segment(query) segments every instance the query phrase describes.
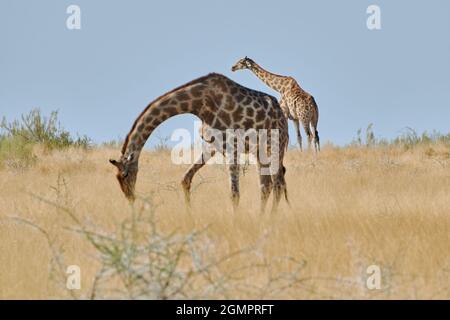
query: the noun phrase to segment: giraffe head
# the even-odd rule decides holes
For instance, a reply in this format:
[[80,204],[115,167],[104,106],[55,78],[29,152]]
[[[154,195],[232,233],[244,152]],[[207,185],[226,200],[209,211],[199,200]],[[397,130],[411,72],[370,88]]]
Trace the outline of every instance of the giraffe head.
[[118,161],[111,159],[108,161],[117,168],[117,172],[116,176],[119,182],[121,188],[128,200],[133,201],[135,200],[134,192],[138,170],[138,166],[137,161],[134,161],[134,155],[135,154],[131,153],[127,156],[123,155]]
[[246,56],[245,57],[241,59],[234,65],[233,65],[231,69],[233,72],[238,70],[245,69],[250,69],[253,67],[254,63],[254,61]]

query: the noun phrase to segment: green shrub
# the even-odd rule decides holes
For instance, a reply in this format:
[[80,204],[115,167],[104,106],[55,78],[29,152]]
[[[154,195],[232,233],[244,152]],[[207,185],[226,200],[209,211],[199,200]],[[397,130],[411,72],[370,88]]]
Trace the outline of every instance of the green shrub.
[[116,149],[121,148],[121,147],[123,144],[123,139],[119,138],[118,139],[114,139],[101,143],[101,146],[107,148],[112,148]]
[[17,169],[21,169],[26,168],[30,166],[36,161],[36,157],[33,153],[33,145],[29,143],[23,138],[19,136],[0,136],[0,167],[4,167],[4,166]]
[[377,138],[373,130],[373,125],[372,123],[367,126],[365,133],[365,139],[363,139],[363,130],[358,128],[356,138],[354,138],[350,145],[355,146],[377,147],[384,146],[397,146],[409,149],[419,145],[428,145],[438,143],[444,143],[450,147],[450,133],[446,134],[446,135],[436,131],[430,133],[426,131],[420,135],[413,129],[407,126],[400,135],[392,139]]
[[157,152],[170,152],[170,148],[169,144],[170,138],[169,136],[161,136],[158,132],[155,135],[155,137],[158,141],[158,143],[154,146],[153,150]]
[[412,128],[407,127],[401,135],[396,138],[392,141],[393,144],[402,146],[408,149],[418,145],[427,145],[437,143],[442,143],[446,144],[450,146],[450,132],[446,135],[439,133],[441,132],[433,131],[432,133],[424,132],[420,135]]
[[360,127],[357,131],[357,137],[352,140],[351,145],[356,146],[361,146],[365,145],[367,147],[371,147],[377,145],[378,142],[375,136],[373,129],[373,125],[371,122],[367,127],[365,131],[365,143],[362,136],[363,132],[363,131]]
[[46,117],[42,115],[39,109],[34,109],[27,114],[23,114],[20,121],[15,119],[13,122],[7,122],[6,118],[3,118],[0,127],[5,133],[3,136],[23,139],[23,142],[27,144],[40,144],[49,150],[66,148],[72,146],[86,148],[88,148],[90,144],[90,139],[85,136],[73,138],[70,133],[60,126],[58,119],[58,112],[56,111],[51,112],[50,116]]

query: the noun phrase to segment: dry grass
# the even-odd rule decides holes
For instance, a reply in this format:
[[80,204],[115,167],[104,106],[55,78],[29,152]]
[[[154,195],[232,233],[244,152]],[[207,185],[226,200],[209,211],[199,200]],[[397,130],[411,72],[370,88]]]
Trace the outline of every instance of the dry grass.
[[[186,212],[179,182],[186,167],[170,164],[170,154],[163,152],[145,152],[141,158],[137,189],[141,195],[149,196],[158,207],[159,226],[163,230],[185,233],[208,226],[208,234],[218,255],[224,254],[261,242],[259,255],[266,258],[290,256],[306,263],[301,272],[301,281],[295,286],[277,294],[275,298],[361,298],[450,299],[450,152],[448,145],[416,146],[409,150],[390,147],[363,148],[359,147],[336,148],[328,146],[315,158],[313,154],[290,151],[287,156],[287,182],[292,209],[283,204],[276,215],[258,213],[259,201],[258,186],[255,170],[249,170],[241,179],[241,204],[239,213],[233,215],[228,197],[228,174],[222,166],[207,166],[194,178],[193,209],[190,215]],[[51,267],[52,256],[46,239],[35,229],[8,218],[14,216],[29,220],[47,230],[57,247],[63,249],[64,263],[80,265],[82,272],[82,290],[75,292],[75,297],[88,298],[94,278],[100,267],[95,250],[85,238],[67,229],[74,224],[68,217],[57,213],[56,209],[34,196],[60,201],[74,209],[79,219],[104,230],[113,230],[131,211],[120,190],[108,158],[117,156],[119,150],[106,148],[87,151],[76,149],[38,154],[38,160],[31,168],[23,170],[0,168],[0,298],[70,298],[68,290],[51,279],[55,272]],[[367,290],[366,285],[366,268],[373,264],[380,265],[382,272],[382,290]],[[246,259],[237,258],[222,267],[235,268]],[[235,298],[256,298],[236,291]],[[253,274],[252,282],[264,278],[263,274]]]

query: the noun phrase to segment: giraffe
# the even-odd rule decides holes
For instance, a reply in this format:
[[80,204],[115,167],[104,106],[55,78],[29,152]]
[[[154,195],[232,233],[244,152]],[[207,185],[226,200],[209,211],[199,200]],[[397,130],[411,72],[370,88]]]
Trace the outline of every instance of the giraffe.
[[300,150],[302,150],[302,140],[299,122],[301,121],[308,139],[308,144],[311,148],[311,142],[314,138],[314,146],[316,153],[320,148],[319,135],[317,129],[319,114],[317,105],[313,96],[302,89],[295,79],[289,76],[282,76],[268,72],[251,59],[246,56],[237,62],[232,68],[232,72],[243,69],[248,69],[252,72],[267,85],[281,94],[280,105],[286,117],[293,120],[294,125]]
[[[274,194],[272,211],[275,211],[282,195],[288,200],[285,178],[286,169],[283,165],[284,154],[288,143],[288,130],[287,121],[275,98],[267,94],[246,88],[220,74],[211,73],[176,88],[161,96],[149,104],[136,119],[123,144],[119,160],[109,160],[117,169],[116,176],[123,193],[132,203],[135,199],[135,186],[137,177],[139,156],[145,143],[156,127],[169,118],[181,114],[190,113],[199,117],[202,122],[201,137],[211,148],[213,152],[202,152],[200,158],[195,161],[186,172],[181,182],[187,206],[190,206],[190,190],[193,177],[218,150],[223,153],[224,145],[218,146],[211,141],[207,134],[209,129],[214,129],[225,135],[228,129],[266,129],[268,135],[278,133],[279,137],[278,150],[271,140],[267,141],[267,152],[277,152],[278,168],[266,174],[261,173],[263,168],[267,169],[269,165],[258,157],[256,163],[259,170],[259,179],[261,198],[260,210],[264,212],[269,195],[273,189]],[[239,202],[239,165],[236,154],[235,161],[229,164],[232,203],[235,211]]]

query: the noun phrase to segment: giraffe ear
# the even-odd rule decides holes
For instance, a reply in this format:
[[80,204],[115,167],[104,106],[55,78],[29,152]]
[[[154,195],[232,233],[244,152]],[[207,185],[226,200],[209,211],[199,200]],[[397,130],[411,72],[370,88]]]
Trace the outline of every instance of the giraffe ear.
[[113,159],[109,159],[109,162],[113,165],[117,167],[119,167],[119,163],[115,160]]

